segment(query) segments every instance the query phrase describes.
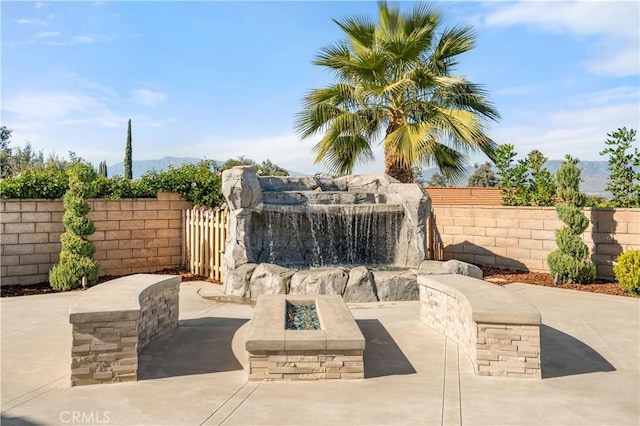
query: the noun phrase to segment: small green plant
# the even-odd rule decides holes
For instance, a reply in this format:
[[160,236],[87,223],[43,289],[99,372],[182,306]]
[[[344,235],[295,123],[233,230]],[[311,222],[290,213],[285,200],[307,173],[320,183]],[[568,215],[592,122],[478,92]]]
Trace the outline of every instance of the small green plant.
[[87,199],[93,196],[94,189],[91,183],[95,178],[95,171],[90,165],[78,162],[68,168],[69,180],[69,188],[64,195],[63,202],[65,209],[63,220],[65,231],[61,237],[62,248],[59,261],[51,270],[49,274],[49,281],[52,288],[63,291],[70,290],[84,284],[82,280],[86,276],[86,285],[91,286],[97,282],[99,270],[99,264],[92,258],[95,252],[95,245],[86,238],[95,232],[95,224],[86,216],[90,209]]
[[556,209],[559,219],[565,223],[564,227],[556,231],[556,241],[558,249],[550,253],[547,260],[549,265],[551,275],[556,282],[571,283],[591,283],[595,278],[596,268],[589,260],[589,251],[581,236],[590,222],[580,208],[585,205],[586,197],[579,190],[581,170],[577,166],[578,160],[567,155],[565,160],[557,171],[558,196],[561,202],[556,205]]
[[631,249],[619,255],[616,263],[613,269],[616,278],[624,290],[628,293],[634,295],[640,295],[640,249]]

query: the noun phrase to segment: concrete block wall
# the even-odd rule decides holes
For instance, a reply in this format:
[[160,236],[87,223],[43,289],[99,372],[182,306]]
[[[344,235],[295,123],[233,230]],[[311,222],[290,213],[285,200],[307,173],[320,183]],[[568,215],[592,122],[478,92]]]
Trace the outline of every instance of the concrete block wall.
[[[553,207],[433,206],[431,222],[433,239],[432,244],[434,259],[456,259],[480,265],[522,269],[540,272],[548,272],[547,257],[549,253],[557,248],[555,240],[555,230],[563,226]],[[640,209],[584,209],[585,213],[590,220],[590,224],[584,234],[584,240],[592,254],[592,260],[597,267],[598,278],[613,279],[613,263],[622,252],[629,249],[640,249]]]
[[[154,272],[158,270],[180,266],[182,262],[182,209],[192,208],[192,203],[182,200],[177,194],[159,193],[157,199],[132,199],[116,200],[94,199],[88,201],[91,209],[89,216],[96,224],[96,231],[90,238],[96,245],[95,259],[100,262],[100,275],[121,275],[144,272]],[[10,200],[0,200],[0,243],[1,247],[0,278],[2,285],[39,283],[48,281],[48,272],[58,260],[61,248],[60,237],[64,230],[62,220],[64,209],[61,200]]]

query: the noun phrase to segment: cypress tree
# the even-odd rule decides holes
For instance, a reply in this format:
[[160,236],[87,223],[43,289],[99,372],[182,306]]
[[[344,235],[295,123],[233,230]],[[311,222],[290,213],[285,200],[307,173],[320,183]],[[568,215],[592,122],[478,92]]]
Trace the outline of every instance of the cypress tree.
[[132,147],[131,124],[131,119],[129,119],[128,122],[127,138],[125,155],[124,164],[124,175],[125,179],[132,179]]
[[106,178],[108,173],[106,161],[101,161],[99,164],[99,166],[98,175],[102,177]]
[[596,269],[589,259],[589,250],[587,246],[582,240],[581,236],[589,224],[589,220],[581,209],[586,201],[586,196],[579,191],[579,187],[581,171],[577,166],[578,160],[568,155],[557,172],[557,194],[560,201],[556,206],[558,217],[566,225],[556,231],[556,241],[558,249],[550,253],[547,259],[551,275],[556,280],[563,283],[590,283],[595,279]]
[[62,246],[59,262],[50,270],[49,279],[51,287],[58,290],[70,290],[83,284],[83,277],[86,277],[87,285],[91,286],[97,282],[100,266],[93,258],[96,248],[94,243],[87,238],[95,232],[95,224],[86,216],[90,209],[87,199],[96,194],[91,182],[95,177],[95,172],[92,166],[77,162],[68,169],[69,179],[69,188],[62,199],[65,209],[63,220],[65,231],[60,238]]

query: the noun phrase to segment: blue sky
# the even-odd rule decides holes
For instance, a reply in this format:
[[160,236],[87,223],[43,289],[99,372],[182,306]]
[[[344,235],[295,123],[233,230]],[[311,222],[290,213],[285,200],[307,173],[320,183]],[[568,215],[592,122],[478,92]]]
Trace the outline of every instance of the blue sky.
[[[286,168],[309,174],[325,170],[321,164],[314,164],[311,151],[314,141],[299,141],[292,126],[305,92],[331,83],[332,75],[311,63],[319,48],[341,39],[341,32],[331,19],[355,15],[376,16],[376,2],[175,2],[153,1],[127,2],[0,2],[2,31],[1,124],[13,130],[12,147],[30,141],[35,149],[67,156],[69,149],[95,164],[104,159],[109,165],[123,161],[127,120],[133,119],[133,160],[157,159],[166,156],[185,156],[222,160],[243,155],[261,161],[268,158]],[[636,1],[538,2],[434,2],[443,17],[443,26],[472,24],[478,32],[476,49],[461,56],[457,73],[485,86],[503,119],[490,125],[489,133],[497,143],[513,143],[521,157],[536,148],[552,159],[562,159],[567,152],[583,160],[598,160],[608,133],[622,126],[640,128],[640,3]],[[383,157],[379,153],[375,162],[357,167],[359,174],[383,171]],[[486,160],[480,156],[472,156],[471,163]],[[411,2],[401,2],[401,8],[411,8]]]

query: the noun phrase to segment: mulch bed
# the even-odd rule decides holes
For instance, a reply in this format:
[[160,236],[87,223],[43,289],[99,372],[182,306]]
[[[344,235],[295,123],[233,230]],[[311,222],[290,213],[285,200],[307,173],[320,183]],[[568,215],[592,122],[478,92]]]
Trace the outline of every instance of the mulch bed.
[[[42,283],[27,285],[14,285],[2,286],[0,289],[0,297],[10,297],[34,295],[41,294],[58,293],[60,292],[51,288],[48,282]],[[171,275],[180,275],[183,282],[192,281],[206,281],[214,283],[218,282],[205,276],[194,274],[190,272],[174,268],[153,272],[154,274]],[[98,284],[118,278],[119,276],[104,275],[98,278]],[[73,289],[72,291],[82,291],[83,288]]]
[[[520,271],[481,266],[484,276],[485,281],[498,285],[502,285],[517,282],[552,287],[620,296],[633,297],[625,293],[621,286],[616,282],[610,282],[603,280],[597,280],[591,284],[562,284],[554,285],[552,277],[548,273],[544,273]],[[54,293],[59,293],[50,287],[48,283],[41,283],[29,285],[17,285],[1,286],[0,291],[0,297],[10,297]],[[219,284],[219,282],[204,276],[173,268],[175,269],[166,269],[155,272],[156,274],[177,275],[181,276],[183,282],[190,281],[206,281]],[[98,283],[102,283],[119,277],[116,276],[103,276],[99,278]],[[77,289],[73,291],[82,291],[82,289]]]
[[485,280],[494,284],[501,285],[518,282],[536,285],[591,292],[605,294],[621,296],[634,297],[627,294],[617,282],[612,282],[598,279],[593,284],[559,284],[555,285],[551,276],[549,273],[530,272],[503,269],[481,266]]

